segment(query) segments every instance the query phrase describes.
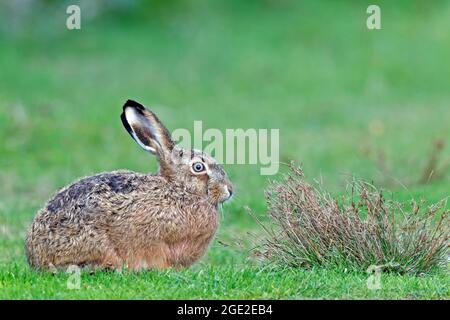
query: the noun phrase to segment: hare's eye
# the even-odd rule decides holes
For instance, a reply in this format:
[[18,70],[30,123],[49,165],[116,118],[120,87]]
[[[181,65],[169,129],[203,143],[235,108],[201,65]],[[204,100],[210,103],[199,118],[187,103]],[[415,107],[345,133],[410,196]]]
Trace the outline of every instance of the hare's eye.
[[204,164],[200,162],[197,162],[193,164],[192,167],[195,173],[196,172],[201,172],[205,170],[205,168]]

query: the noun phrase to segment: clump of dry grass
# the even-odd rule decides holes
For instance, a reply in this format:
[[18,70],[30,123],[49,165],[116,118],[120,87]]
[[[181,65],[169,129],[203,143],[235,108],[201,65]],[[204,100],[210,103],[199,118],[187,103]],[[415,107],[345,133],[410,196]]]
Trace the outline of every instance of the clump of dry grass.
[[269,215],[274,225],[270,226],[258,220],[268,235],[255,250],[258,256],[280,264],[296,267],[333,266],[362,270],[374,265],[404,273],[418,273],[427,272],[434,268],[447,264],[449,243],[449,212],[446,208],[446,200],[433,205],[426,206],[413,200],[409,203],[401,203],[384,198],[383,193],[370,184],[362,181],[352,181],[346,194],[339,201],[317,186],[305,183],[303,171],[291,164],[289,173],[280,182],[271,182],[266,191],[266,197]]

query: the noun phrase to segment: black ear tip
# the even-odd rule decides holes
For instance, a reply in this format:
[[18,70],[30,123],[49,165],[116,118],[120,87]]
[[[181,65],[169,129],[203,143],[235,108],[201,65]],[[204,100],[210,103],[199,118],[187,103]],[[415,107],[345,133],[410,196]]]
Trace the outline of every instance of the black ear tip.
[[141,104],[133,100],[129,99],[128,99],[123,106],[123,109],[124,111],[126,107],[133,107],[139,110],[145,110],[145,107]]

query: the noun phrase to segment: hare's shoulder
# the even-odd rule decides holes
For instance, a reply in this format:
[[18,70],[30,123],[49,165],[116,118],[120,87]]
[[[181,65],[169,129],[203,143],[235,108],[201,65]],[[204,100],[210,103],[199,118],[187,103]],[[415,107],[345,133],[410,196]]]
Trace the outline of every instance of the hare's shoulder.
[[88,205],[95,206],[96,200],[117,195],[125,195],[135,191],[138,191],[149,178],[147,175],[125,170],[117,170],[119,171],[106,172],[82,178],[57,191],[48,202],[46,206],[47,211],[52,213],[72,207],[84,207]]

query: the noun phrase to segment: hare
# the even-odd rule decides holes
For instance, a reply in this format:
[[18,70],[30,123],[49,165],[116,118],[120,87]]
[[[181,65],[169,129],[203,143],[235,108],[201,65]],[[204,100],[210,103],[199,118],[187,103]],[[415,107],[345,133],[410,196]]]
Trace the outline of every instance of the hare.
[[219,221],[218,205],[232,197],[232,185],[225,171],[213,158],[198,150],[185,150],[173,142],[168,131],[154,113],[135,101],[129,100],[124,104],[121,119],[124,126],[133,139],[144,149],[157,156],[161,170],[155,174],[146,174],[122,170],[99,174],[83,178],[58,191],[37,214],[26,236],[26,253],[29,264],[36,269],[45,269],[63,267],[71,265],[104,269],[120,269],[125,266],[133,270],[176,268],[188,267],[200,258],[206,251],[218,227]]

